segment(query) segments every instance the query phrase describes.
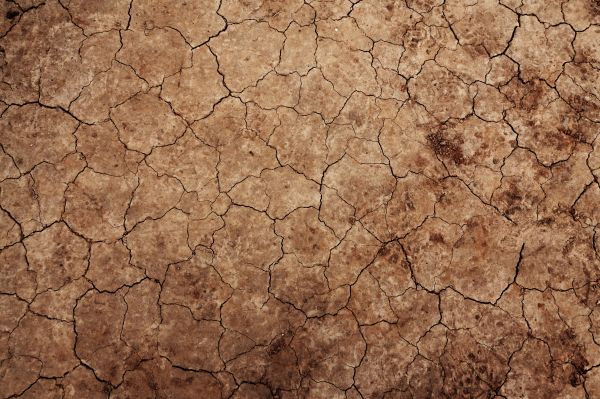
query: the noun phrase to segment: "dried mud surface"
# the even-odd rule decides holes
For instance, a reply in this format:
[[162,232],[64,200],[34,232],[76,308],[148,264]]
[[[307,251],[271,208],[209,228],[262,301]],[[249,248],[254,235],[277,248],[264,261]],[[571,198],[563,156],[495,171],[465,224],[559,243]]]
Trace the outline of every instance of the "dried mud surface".
[[600,3],[596,0],[187,0],[1,0],[0,23],[0,398],[298,398],[600,398]]

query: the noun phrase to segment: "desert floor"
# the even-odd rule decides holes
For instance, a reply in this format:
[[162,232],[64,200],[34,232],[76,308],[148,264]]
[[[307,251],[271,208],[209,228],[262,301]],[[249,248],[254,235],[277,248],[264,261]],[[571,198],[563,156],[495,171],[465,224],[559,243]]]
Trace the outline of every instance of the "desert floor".
[[403,398],[600,398],[600,2],[596,0],[44,0],[0,0],[0,398],[346,399]]

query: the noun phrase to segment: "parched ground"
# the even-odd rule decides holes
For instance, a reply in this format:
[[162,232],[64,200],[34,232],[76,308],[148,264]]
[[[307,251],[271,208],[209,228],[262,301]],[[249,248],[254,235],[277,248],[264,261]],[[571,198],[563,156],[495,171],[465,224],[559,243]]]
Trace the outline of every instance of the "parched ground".
[[397,398],[600,398],[600,1],[587,0],[0,0],[0,398],[346,399]]

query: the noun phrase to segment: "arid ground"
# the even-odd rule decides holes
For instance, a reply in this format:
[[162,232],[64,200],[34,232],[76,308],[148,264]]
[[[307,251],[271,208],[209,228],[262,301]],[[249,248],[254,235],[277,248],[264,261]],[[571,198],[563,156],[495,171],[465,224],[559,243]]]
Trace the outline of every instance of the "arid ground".
[[600,0],[0,0],[0,398],[225,399],[600,398]]

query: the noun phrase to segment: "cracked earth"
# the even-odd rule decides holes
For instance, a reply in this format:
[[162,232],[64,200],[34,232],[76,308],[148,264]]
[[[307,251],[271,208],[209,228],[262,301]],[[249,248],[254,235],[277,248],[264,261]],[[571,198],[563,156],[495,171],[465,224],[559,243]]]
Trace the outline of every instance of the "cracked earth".
[[600,398],[600,3],[596,0],[187,0],[2,0],[0,8],[0,398],[281,398]]

